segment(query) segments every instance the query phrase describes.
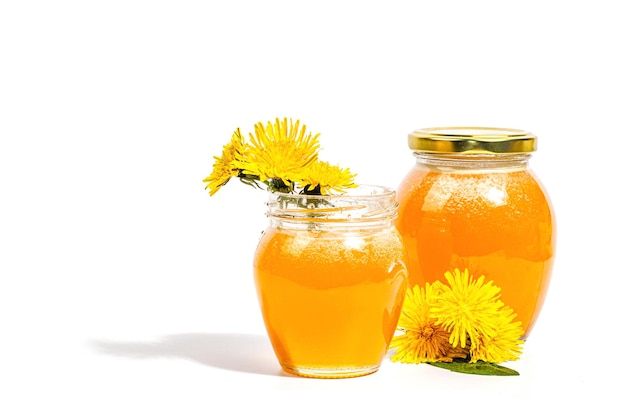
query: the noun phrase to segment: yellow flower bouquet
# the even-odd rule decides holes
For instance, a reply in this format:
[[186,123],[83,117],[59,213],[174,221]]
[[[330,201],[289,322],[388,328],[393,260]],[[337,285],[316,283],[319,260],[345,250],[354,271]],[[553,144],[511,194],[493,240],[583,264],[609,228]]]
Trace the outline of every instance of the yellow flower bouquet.
[[260,188],[265,188],[271,192],[298,193],[309,195],[321,195],[345,190],[356,186],[353,181],[355,176],[347,169],[319,160],[318,153],[320,147],[318,134],[314,135],[306,132],[306,125],[300,126],[300,121],[285,120],[276,119],[274,123],[269,122],[265,125],[259,122],[255,126],[254,135],[249,133],[249,141],[245,140],[239,128],[235,130],[229,143],[224,146],[221,157],[215,157],[212,173],[204,179],[210,194],[213,195],[233,177],[239,178],[243,183]]

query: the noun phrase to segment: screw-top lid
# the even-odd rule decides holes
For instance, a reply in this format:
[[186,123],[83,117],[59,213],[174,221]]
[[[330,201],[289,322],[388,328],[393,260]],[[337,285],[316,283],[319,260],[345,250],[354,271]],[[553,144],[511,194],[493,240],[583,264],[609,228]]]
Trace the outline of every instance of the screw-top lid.
[[536,143],[537,137],[531,133],[523,130],[504,128],[480,127],[440,127],[436,128],[428,128],[416,130],[409,134],[408,139],[409,148],[416,151],[436,153],[471,153],[475,154],[486,153],[526,153],[535,151],[537,147]]

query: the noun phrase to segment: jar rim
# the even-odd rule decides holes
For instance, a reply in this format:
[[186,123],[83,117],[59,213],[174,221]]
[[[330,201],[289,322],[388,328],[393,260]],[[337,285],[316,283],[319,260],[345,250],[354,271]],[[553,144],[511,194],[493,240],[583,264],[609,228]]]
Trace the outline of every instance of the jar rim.
[[268,209],[267,215],[271,218],[294,223],[339,224],[346,226],[352,224],[356,226],[366,224],[386,224],[397,216],[398,203],[395,190],[385,186],[358,184],[356,188],[349,189],[346,193],[326,195],[310,195],[274,192],[269,194]]
[[508,128],[462,126],[452,126],[450,127],[438,127],[418,129],[410,133],[408,137],[409,148],[415,151],[434,153],[494,154],[527,153],[534,152],[537,148],[537,136],[525,130]]
[[279,192],[270,192],[270,199],[272,195],[277,198],[305,198],[308,200],[329,200],[345,199],[346,197],[364,199],[372,198],[373,199],[384,197],[395,197],[395,189],[386,186],[366,184],[357,184],[356,188],[348,188],[344,193],[320,195],[299,194]]

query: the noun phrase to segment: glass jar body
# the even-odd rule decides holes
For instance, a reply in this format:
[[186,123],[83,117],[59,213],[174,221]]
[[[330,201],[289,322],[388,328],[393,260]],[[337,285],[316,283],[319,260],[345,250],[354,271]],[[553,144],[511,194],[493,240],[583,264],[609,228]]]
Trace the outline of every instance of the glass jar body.
[[501,288],[501,300],[515,311],[525,331],[524,338],[528,336],[539,315],[548,289],[554,258],[555,240],[553,211],[548,196],[533,172],[528,169],[529,154],[479,155],[435,154],[415,152],[417,161],[398,187],[399,213],[397,225],[408,251],[410,286],[421,285],[439,280],[445,282],[444,273],[456,269],[467,270],[476,278],[482,275]]
[[[407,286],[406,254],[402,240],[393,223],[396,207],[392,211],[394,216],[385,215],[382,221],[361,221],[357,210],[338,208],[344,213],[327,215],[336,209],[336,201],[325,201],[320,205],[321,196],[311,199],[299,197],[298,205],[306,209],[288,206],[294,201],[294,196],[287,196],[287,204],[278,216],[272,216],[273,209],[270,205],[270,224],[261,238],[254,259],[255,283],[266,328],[278,361],[286,372],[303,376],[329,378],[353,377],[372,373],[378,369],[386,353],[397,324]],[[290,211],[309,210],[295,221],[289,218]],[[277,206],[286,203],[278,196],[275,201]],[[355,201],[353,208],[364,203]]]

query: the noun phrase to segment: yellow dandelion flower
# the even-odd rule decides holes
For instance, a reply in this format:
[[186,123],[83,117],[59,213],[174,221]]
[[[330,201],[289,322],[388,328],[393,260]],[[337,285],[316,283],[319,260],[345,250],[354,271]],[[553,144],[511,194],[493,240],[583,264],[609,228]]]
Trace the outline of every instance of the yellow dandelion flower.
[[351,173],[349,169],[343,169],[336,165],[331,165],[330,163],[318,160],[306,166],[301,172],[300,176],[297,181],[304,187],[305,192],[314,190],[318,193],[324,195],[334,192],[342,193],[347,189],[355,187],[354,179],[357,175]]
[[494,285],[492,281],[485,283],[485,276],[480,276],[476,281],[469,273],[468,268],[461,272],[456,268],[453,273],[448,271],[444,275],[450,286],[444,286],[436,304],[431,307],[431,316],[437,319],[435,323],[450,332],[450,343],[454,346],[466,347],[468,338],[472,346],[476,345],[481,337],[491,338],[495,336],[501,319],[501,310],[503,303],[499,300],[500,294],[500,288]]
[[522,338],[524,331],[520,321],[513,321],[517,316],[510,307],[505,306],[501,309],[496,332],[491,337],[479,336],[477,341],[474,342],[470,348],[471,362],[483,361],[486,362],[498,363],[516,360],[521,356],[523,342]]
[[223,147],[221,157],[214,156],[215,161],[213,165],[213,172],[202,181],[208,183],[206,187],[209,189],[209,194],[212,196],[233,177],[238,176],[239,170],[236,165],[238,161],[242,160],[242,155],[245,143],[244,139],[239,128],[233,134],[230,142]]
[[390,358],[393,362],[410,363],[417,363],[441,361],[449,362],[456,358],[465,358],[468,352],[453,346],[449,343],[450,333],[440,325],[436,324],[436,320],[430,316],[430,307],[440,293],[443,285],[438,281],[433,284],[426,283],[425,288],[417,286],[407,291],[401,315],[398,324],[398,330],[404,333],[393,337],[389,348],[394,352]]
[[255,135],[250,134],[250,143],[246,148],[246,160],[237,162],[236,166],[243,170],[244,174],[258,176],[260,181],[264,182],[269,179],[280,179],[286,184],[290,183],[297,179],[302,169],[317,159],[319,147],[318,134],[306,133],[306,125],[300,126],[300,121],[293,122],[286,119],[281,120],[276,119],[275,123],[268,122],[266,126],[261,123],[255,124]]

